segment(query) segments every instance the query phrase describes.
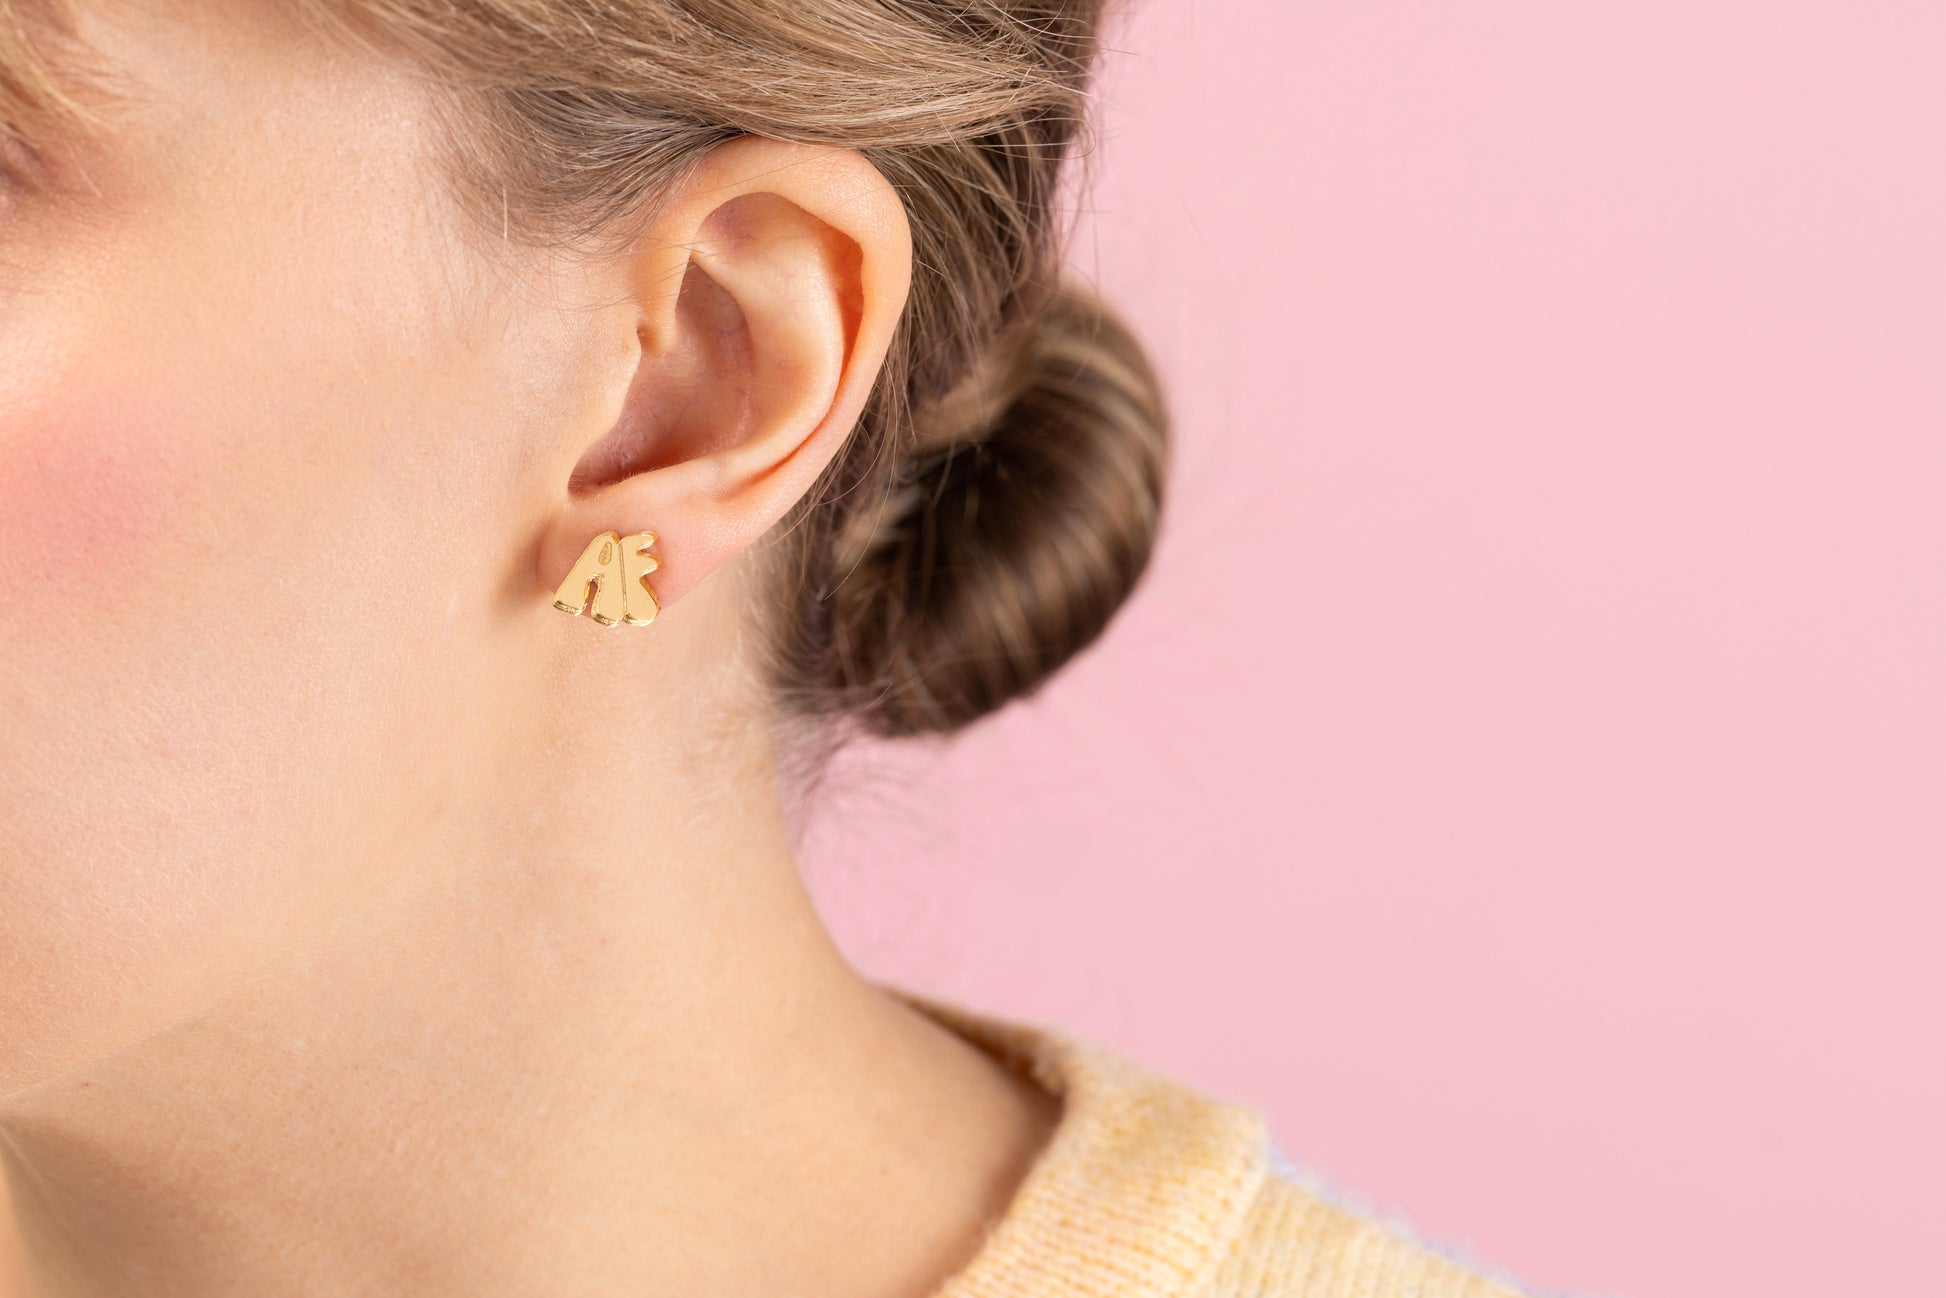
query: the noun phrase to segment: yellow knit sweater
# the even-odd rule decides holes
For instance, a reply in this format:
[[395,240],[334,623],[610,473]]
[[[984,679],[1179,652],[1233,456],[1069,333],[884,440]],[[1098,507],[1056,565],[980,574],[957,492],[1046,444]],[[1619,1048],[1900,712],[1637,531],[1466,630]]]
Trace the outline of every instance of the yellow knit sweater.
[[937,1292],[936,1298],[1528,1298],[1523,1291],[1434,1251],[1433,1247],[1304,1186],[1268,1135],[1266,1119],[1256,1110],[1210,1097],[1099,1044],[1053,1027],[998,1016],[888,983],[881,986],[1065,1100],[1059,1125],[1002,1216],[990,1224],[981,1250]]

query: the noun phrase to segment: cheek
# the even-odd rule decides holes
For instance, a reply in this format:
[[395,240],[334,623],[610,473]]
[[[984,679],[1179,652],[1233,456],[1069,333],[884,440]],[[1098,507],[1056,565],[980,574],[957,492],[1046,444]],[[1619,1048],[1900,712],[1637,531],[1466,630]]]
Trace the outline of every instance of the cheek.
[[401,288],[411,277],[345,250],[338,275],[276,279],[280,248],[266,239],[233,240],[268,252],[250,263],[195,251],[192,231],[90,283],[0,309],[0,1096],[47,1068],[100,1055],[198,1006],[284,946],[286,933],[338,899],[367,845],[394,835],[388,816],[425,815],[416,752],[456,712],[454,663],[473,656],[452,640],[471,631],[447,561],[476,552],[493,473],[473,448],[510,443],[496,427],[510,403],[464,353],[439,349],[449,329]]
[[[49,320],[20,317],[0,335],[0,433],[0,1096],[34,1069],[93,1057],[179,1016],[234,979],[288,905],[290,843],[275,809],[294,797],[274,758],[292,742],[288,713],[320,651],[262,617],[260,604],[289,569],[287,537],[264,537],[268,522],[303,513],[286,507],[295,470],[264,407],[275,388],[249,377],[219,345],[143,346],[137,331],[67,329],[62,348],[26,346],[29,326],[51,338]],[[75,316],[91,299],[74,293]]]
[[[183,540],[180,521],[207,502],[209,465],[197,463],[197,439],[186,434],[191,415],[151,387],[141,391],[126,375],[140,371],[127,351],[110,344],[89,351],[73,346],[26,347],[19,327],[0,338],[0,607],[0,763],[19,764],[23,745],[38,742],[40,766],[80,765],[81,736],[94,737],[88,765],[112,768],[130,754],[101,748],[105,739],[133,735],[137,717],[166,726],[167,691],[132,694],[134,679],[153,675],[201,558]],[[103,367],[90,357],[115,357],[120,369]],[[0,813],[12,800],[0,789]]]
[[206,472],[168,401],[114,383],[15,364],[0,385],[0,1041],[0,1094],[45,1070],[110,1048],[154,1023],[144,1006],[190,1004],[206,983],[209,965],[182,953],[207,953],[208,935],[248,921],[243,889],[213,887],[218,875],[181,848],[179,829],[195,824],[192,805],[167,793],[156,772],[184,757],[215,776],[199,749],[198,717],[212,695],[209,669],[179,649],[180,608],[202,560],[180,542],[184,513],[207,506]]
[[116,587],[169,564],[178,510],[198,482],[196,466],[186,463],[182,448],[192,440],[168,426],[168,413],[136,396],[97,387],[52,397],[32,409],[0,411],[0,554],[7,557],[0,580],[8,596],[9,620],[35,610],[105,600]]
[[[442,775],[417,759],[474,700],[458,694],[501,585],[462,562],[503,539],[505,504],[495,496],[511,403],[446,301],[448,256],[422,195],[424,162],[393,135],[422,129],[409,115],[351,109],[353,81],[336,77],[250,133],[233,131],[238,105],[212,107],[194,165],[143,173],[124,201],[13,279],[0,275],[0,1101],[25,1072],[92,1055],[167,1024],[287,948],[284,936],[364,882],[359,864],[421,820]],[[315,126],[330,147],[276,137]]]

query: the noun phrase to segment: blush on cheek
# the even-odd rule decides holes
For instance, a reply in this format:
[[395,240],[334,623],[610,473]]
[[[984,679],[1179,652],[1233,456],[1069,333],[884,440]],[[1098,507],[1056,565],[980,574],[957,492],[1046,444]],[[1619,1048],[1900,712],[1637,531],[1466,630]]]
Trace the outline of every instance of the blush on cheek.
[[169,566],[175,521],[196,490],[192,469],[182,452],[183,430],[167,428],[156,414],[138,415],[129,402],[104,400],[98,392],[92,400],[52,401],[32,411],[0,407],[0,585],[13,599],[73,601],[89,589],[126,591],[131,574],[100,572],[100,565],[132,566],[152,571]]

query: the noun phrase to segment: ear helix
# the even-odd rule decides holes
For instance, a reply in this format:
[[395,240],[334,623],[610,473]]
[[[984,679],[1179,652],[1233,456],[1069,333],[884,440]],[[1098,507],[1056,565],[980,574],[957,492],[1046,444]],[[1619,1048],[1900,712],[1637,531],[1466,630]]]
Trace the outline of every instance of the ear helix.
[[658,559],[648,551],[657,538],[650,531],[623,536],[611,529],[592,538],[554,594],[554,607],[577,617],[586,606],[596,622],[610,626],[618,624],[649,625],[659,612],[659,604],[646,577],[660,566]]

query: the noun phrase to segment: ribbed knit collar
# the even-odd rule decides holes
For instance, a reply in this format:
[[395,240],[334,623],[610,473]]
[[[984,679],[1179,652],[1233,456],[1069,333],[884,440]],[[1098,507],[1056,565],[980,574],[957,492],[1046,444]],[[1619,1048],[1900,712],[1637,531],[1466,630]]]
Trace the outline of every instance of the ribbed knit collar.
[[1059,1028],[997,1015],[883,982],[884,988],[1063,1099],[1063,1110],[1051,1137],[977,1254],[936,1293],[935,1298],[1181,1298],[1202,1292],[1243,1228],[1247,1213],[1268,1172],[1264,1117],[1254,1109],[1212,1098],[1113,1050]]

